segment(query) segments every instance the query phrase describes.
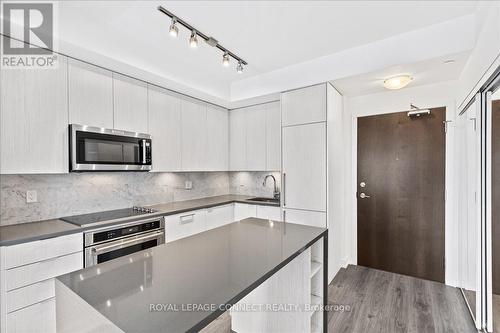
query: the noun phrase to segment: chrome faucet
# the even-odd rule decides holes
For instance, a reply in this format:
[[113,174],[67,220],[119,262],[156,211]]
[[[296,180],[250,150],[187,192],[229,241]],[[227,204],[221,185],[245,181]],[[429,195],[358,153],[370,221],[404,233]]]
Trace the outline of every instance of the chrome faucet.
[[271,174],[267,175],[266,175],[263,182],[263,186],[266,186],[267,179],[270,177],[272,178],[274,182],[274,186],[273,195],[275,199],[279,200],[280,198],[280,193],[278,189],[276,184],[276,180],[274,176]]

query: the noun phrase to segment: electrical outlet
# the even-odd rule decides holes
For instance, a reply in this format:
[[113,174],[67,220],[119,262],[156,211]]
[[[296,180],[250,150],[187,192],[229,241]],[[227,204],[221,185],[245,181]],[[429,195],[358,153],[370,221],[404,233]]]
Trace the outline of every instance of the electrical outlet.
[[33,203],[37,202],[37,191],[35,190],[28,190],[26,193],[26,202],[29,203]]
[[191,190],[193,186],[192,181],[187,180],[186,182],[185,180],[185,189],[187,190]]

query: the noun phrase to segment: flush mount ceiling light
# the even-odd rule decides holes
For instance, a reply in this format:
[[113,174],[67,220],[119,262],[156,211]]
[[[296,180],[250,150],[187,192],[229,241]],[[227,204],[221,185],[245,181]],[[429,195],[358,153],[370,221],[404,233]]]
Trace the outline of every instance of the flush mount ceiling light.
[[384,87],[391,90],[395,90],[400,89],[408,85],[413,79],[410,75],[400,75],[392,77],[385,79],[383,83]]
[[189,41],[190,46],[194,48],[198,47],[198,41],[197,37],[202,38],[208,45],[216,48],[223,52],[223,62],[222,62],[224,66],[229,66],[230,56],[238,62],[236,69],[238,73],[242,73],[244,66],[249,64],[244,60],[238,56],[221,45],[216,39],[205,34],[196,29],[191,25],[163,7],[158,5],[158,10],[162,13],[171,18],[172,22],[169,29],[169,34],[174,37],[178,37],[178,28],[177,24],[184,27],[192,32]]

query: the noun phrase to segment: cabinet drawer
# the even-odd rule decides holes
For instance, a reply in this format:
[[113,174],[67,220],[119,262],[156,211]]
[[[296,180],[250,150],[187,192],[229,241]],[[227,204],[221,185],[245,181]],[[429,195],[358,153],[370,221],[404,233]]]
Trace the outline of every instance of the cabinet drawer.
[[263,206],[257,206],[257,218],[266,219],[277,221],[281,221],[282,220],[281,215],[281,211],[280,207],[265,206],[261,205]]
[[56,333],[56,321],[55,298],[50,299],[19,310],[6,315],[6,332],[11,333]]
[[79,251],[83,251],[83,237],[81,233],[58,237],[5,247],[5,269],[13,268],[18,266],[25,265],[45,260],[65,255]]
[[256,205],[247,204],[235,203],[234,212],[234,220],[236,221],[240,221],[240,220],[252,217],[257,217],[257,212]]
[[6,293],[6,307],[7,313],[35,304],[54,297],[55,293],[54,281],[52,278],[47,280],[24,287],[17,289],[11,291]]
[[83,251],[72,254],[50,259],[32,264],[10,269],[5,271],[6,280],[5,283],[7,291],[45,280],[83,268]]
[[206,210],[198,210],[196,211],[186,212],[181,214],[173,215],[165,217],[165,236],[166,242],[169,242],[196,234],[206,230]]
[[234,204],[229,204],[231,205],[227,205],[209,208],[207,209],[206,224],[206,229],[208,230],[222,226],[233,222],[234,220],[233,215],[234,217]]

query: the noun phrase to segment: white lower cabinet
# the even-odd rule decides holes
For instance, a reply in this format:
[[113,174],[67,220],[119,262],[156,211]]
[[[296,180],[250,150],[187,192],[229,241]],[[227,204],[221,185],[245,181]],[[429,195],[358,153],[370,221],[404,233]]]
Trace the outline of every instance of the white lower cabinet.
[[326,228],[327,226],[326,212],[308,211],[303,210],[287,209],[283,209],[283,221],[290,223],[302,224],[312,226]]
[[44,301],[28,307],[23,308],[14,312],[7,314],[6,318],[5,329],[6,333],[56,333],[56,319],[55,298],[51,298]]
[[260,205],[256,207],[257,212],[256,217],[259,218],[280,221],[282,220],[281,215],[281,211],[280,207],[277,207]]
[[208,230],[232,223],[234,220],[234,207],[233,203],[228,205],[213,207],[207,209],[206,218],[206,229]]
[[0,247],[0,299],[0,333],[6,333],[52,333],[56,332],[54,277],[61,275],[83,268],[83,237],[81,233],[4,247]]
[[206,210],[197,210],[169,216],[165,216],[165,238],[167,243],[172,241],[193,235],[202,232],[206,230]]
[[237,203],[235,203],[234,208],[234,220],[237,221],[248,218],[253,217],[257,217],[257,207],[256,205]]

